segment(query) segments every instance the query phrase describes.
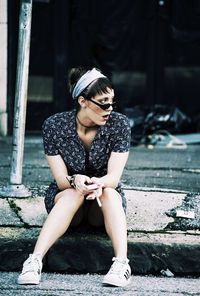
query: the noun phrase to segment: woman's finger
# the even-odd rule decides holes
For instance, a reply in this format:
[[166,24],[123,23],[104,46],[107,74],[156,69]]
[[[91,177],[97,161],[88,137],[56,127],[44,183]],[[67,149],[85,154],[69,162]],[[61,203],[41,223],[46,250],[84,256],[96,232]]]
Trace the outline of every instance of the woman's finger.
[[94,193],[87,195],[86,200],[94,200],[96,198],[96,194]]

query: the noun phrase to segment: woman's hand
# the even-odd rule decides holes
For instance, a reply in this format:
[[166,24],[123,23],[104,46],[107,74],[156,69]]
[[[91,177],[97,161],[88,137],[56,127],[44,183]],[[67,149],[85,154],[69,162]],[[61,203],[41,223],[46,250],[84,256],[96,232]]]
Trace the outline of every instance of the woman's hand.
[[99,205],[101,208],[101,203],[99,199],[99,198],[102,194],[102,192],[104,184],[101,183],[103,182],[100,182],[99,178],[93,177],[94,178],[90,178],[87,176],[78,174],[78,175],[75,176],[74,184],[75,182],[76,190],[77,190],[83,195],[85,195],[87,200],[93,200],[96,198]]
[[[96,198],[99,205],[101,208],[101,202],[99,198],[102,194],[103,189],[104,185],[105,184],[101,183],[99,179],[95,177],[91,178],[92,185],[88,185],[88,187],[92,188],[91,187],[93,184],[93,192],[91,192],[91,193],[87,195],[86,199],[89,200],[94,200]],[[95,188],[96,185],[96,190]]]
[[75,177],[74,181],[75,187],[75,189],[79,191],[80,192],[82,192],[80,193],[84,195],[89,192],[87,184],[90,184],[91,183],[91,179],[87,176],[86,175],[76,174]]

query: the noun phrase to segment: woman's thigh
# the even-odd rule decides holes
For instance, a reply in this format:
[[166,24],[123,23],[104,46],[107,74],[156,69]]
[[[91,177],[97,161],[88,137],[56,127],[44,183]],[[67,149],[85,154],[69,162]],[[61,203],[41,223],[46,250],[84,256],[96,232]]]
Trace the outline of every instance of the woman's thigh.
[[[98,227],[99,226],[103,226],[104,224],[104,218],[103,214],[102,209],[98,204],[96,200],[96,198],[91,204],[88,210],[88,222],[90,225]],[[102,203],[107,204],[108,207],[113,207],[116,205],[114,204],[122,205],[122,200],[121,196],[115,189],[111,188],[107,188],[103,190],[103,193],[101,197],[100,198]],[[107,203],[105,202],[107,198],[108,201],[109,199],[112,200],[111,202]]]
[[[73,189],[68,189],[58,193],[55,197],[54,202],[54,204],[56,204],[60,198],[65,198],[69,200],[69,202],[73,200],[71,199],[82,199],[82,198],[78,192]],[[80,202],[80,206],[74,216],[71,223],[69,225],[73,227],[78,226],[82,223],[84,216],[83,206],[83,202],[84,201]]]
[[[104,226],[104,219],[101,207],[100,208],[96,200],[88,201],[86,199],[77,211],[73,218],[71,224],[69,225],[73,227],[88,224],[94,227],[99,227]],[[121,203],[121,197],[120,195],[115,189],[111,188],[105,188],[102,195],[100,198],[102,202],[106,199],[112,198],[111,199],[117,198]],[[56,195],[55,200],[55,204],[59,199],[61,197],[62,197],[64,192],[61,192]]]
[[[95,200],[84,200],[83,197],[78,196],[78,198],[82,198],[83,202],[82,204],[75,214],[70,225],[71,226],[73,227],[83,225],[90,225],[95,227],[99,227],[104,225],[104,220],[103,215],[101,209],[98,205],[98,204],[95,198]],[[76,198],[78,193],[73,189],[68,189],[58,193],[55,197],[54,203],[58,202],[59,199],[65,197],[70,201],[73,197]]]

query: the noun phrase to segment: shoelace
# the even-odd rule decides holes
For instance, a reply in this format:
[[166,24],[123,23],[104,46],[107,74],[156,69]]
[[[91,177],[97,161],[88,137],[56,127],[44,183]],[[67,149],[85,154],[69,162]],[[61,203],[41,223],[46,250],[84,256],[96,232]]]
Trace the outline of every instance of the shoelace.
[[40,262],[38,258],[36,256],[30,255],[31,256],[27,259],[28,260],[24,262],[23,267],[22,273],[32,272],[36,272],[39,273],[40,269]]
[[111,273],[114,274],[118,274],[122,272],[122,269],[126,263],[127,265],[129,261],[128,259],[119,259],[115,257],[111,260],[115,262],[113,263],[109,272],[111,275]]

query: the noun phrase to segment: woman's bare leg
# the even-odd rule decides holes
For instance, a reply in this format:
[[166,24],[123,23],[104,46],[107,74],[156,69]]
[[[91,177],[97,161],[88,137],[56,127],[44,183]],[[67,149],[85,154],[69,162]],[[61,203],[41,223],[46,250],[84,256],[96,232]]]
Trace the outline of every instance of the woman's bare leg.
[[126,218],[124,210],[122,206],[121,196],[119,194],[115,189],[109,188],[105,188],[101,197],[102,205],[102,210],[104,217],[104,221],[106,230],[111,240],[113,246],[114,252],[116,257],[127,258],[127,229]]
[[34,254],[39,253],[43,257],[56,240],[64,234],[68,228],[74,216],[83,203],[84,201],[84,196],[79,193],[73,189],[67,189],[57,194],[55,201],[55,205],[49,214],[45,222],[41,231],[34,249]]

